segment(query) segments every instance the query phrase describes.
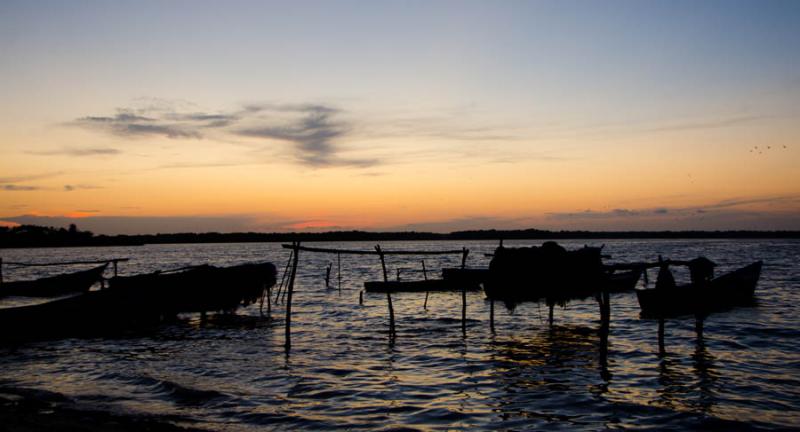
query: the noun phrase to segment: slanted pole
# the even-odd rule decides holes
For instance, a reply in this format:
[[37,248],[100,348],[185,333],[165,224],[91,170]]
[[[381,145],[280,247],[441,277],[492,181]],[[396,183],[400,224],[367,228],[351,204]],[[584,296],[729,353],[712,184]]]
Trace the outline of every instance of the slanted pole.
[[294,250],[292,249],[290,253],[290,256],[287,262],[283,272],[281,281],[277,290],[276,291],[276,298],[275,300],[278,304],[281,294],[282,290],[285,285],[294,255]]
[[297,269],[299,258],[299,250],[300,242],[293,242],[293,247],[294,255],[293,257],[291,274],[289,280],[287,290],[286,314],[285,337],[285,348],[288,353],[291,347],[291,316],[292,298]]
[[664,337],[665,323],[664,318],[659,318],[658,323],[658,343],[659,355],[662,356],[666,354],[665,348]]
[[[390,322],[390,338],[393,338],[395,335],[395,322],[393,306],[392,301],[391,294],[387,289],[387,300]],[[383,272],[384,282],[388,282],[388,275],[385,262],[385,257],[380,247],[380,245],[376,245],[375,248],[380,258]]]

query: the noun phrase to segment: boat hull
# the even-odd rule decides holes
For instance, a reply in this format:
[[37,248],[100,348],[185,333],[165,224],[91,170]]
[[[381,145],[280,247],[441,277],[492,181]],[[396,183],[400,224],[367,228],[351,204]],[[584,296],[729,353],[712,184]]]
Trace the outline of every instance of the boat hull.
[[107,269],[108,263],[91,269],[81,271],[33,280],[27,281],[3,282],[0,286],[0,297],[11,296],[34,297],[52,297],[84,292],[89,290],[91,286],[102,279],[103,273]]
[[641,317],[646,318],[661,318],[685,315],[703,315],[714,312],[722,311],[739,306],[748,306],[754,304],[754,292],[761,272],[762,262],[759,261],[711,280],[706,286],[699,286],[692,284],[682,285],[667,289],[656,289],[636,290],[637,297],[641,308]]
[[267,287],[275,284],[276,268],[271,264],[249,264],[225,268],[205,266],[173,274],[151,274],[128,277],[111,278],[110,288],[98,291],[91,291],[71,297],[38,305],[0,309],[0,327],[5,329],[0,335],[0,341],[11,342],[79,336],[99,336],[152,327],[183,312],[230,311],[241,305],[246,305],[257,301]]

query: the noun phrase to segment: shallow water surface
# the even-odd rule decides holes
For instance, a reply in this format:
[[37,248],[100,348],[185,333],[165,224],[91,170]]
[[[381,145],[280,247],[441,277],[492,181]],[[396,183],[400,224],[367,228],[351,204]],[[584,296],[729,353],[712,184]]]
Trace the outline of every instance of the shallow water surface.
[[[302,253],[293,304],[292,351],[284,353],[283,304],[273,305],[273,321],[260,320],[257,305],[240,310],[236,319],[214,320],[202,325],[196,315],[166,326],[155,334],[131,335],[114,339],[71,339],[0,348],[0,382],[55,391],[109,410],[174,416],[178,422],[215,430],[312,429],[514,429],[695,428],[729,430],[751,427],[791,428],[800,426],[800,310],[799,242],[790,240],[606,240],[609,263],[654,259],[659,254],[676,260],[704,255],[719,263],[718,274],[761,258],[766,263],[756,294],[759,305],[711,315],[705,322],[703,339],[696,336],[692,317],[668,321],[666,329],[667,355],[658,357],[655,322],[639,319],[635,293],[612,294],[612,316],[607,356],[600,345],[598,305],[592,300],[577,301],[556,309],[554,326],[547,325],[547,307],[523,303],[512,312],[496,304],[496,334],[489,332],[488,305],[480,292],[468,293],[467,333],[461,334],[461,293],[432,293],[424,310],[424,294],[393,294],[398,333],[394,344],[389,344],[386,295],[365,294],[363,307],[357,303],[363,281],[382,279],[379,260],[371,256],[342,256],[341,292],[338,287],[336,255]],[[132,261],[120,264],[121,275],[206,263],[226,265],[271,260],[282,271],[289,254],[277,244],[250,244],[153,245],[135,247],[1,250],[6,261],[46,261],[130,257]],[[486,266],[496,242],[384,242],[383,249],[471,249],[468,266]],[[51,268],[5,269],[5,280],[35,277],[63,270]],[[420,269],[420,257],[387,257],[391,276],[398,267]],[[428,270],[459,265],[461,256],[424,257]],[[320,243],[328,248],[372,249],[373,243]],[[327,263],[333,263],[333,289],[326,290],[323,281]],[[583,246],[584,241],[567,241],[568,248]],[[419,278],[421,274],[408,272],[402,278]],[[18,300],[8,299],[0,307],[8,307]],[[506,242],[528,245],[540,242]]]

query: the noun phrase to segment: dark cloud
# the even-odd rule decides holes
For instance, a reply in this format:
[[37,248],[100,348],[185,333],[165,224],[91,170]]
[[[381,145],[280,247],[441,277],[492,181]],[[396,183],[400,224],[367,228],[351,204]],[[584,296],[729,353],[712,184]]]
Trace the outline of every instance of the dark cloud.
[[40,190],[40,188],[36,186],[23,185],[11,184],[0,184],[0,190],[9,191],[29,191]]
[[121,112],[112,117],[96,116],[90,116],[79,118],[73,124],[90,129],[100,129],[112,134],[125,137],[148,136],[163,136],[174,139],[179,138],[193,138],[198,139],[203,136],[196,129],[197,125],[141,116],[125,112]]

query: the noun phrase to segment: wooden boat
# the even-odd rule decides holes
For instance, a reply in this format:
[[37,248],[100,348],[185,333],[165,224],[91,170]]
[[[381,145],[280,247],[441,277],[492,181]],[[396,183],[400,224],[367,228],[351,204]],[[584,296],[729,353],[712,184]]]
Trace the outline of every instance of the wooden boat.
[[480,285],[476,283],[461,283],[444,279],[429,279],[427,280],[399,281],[369,281],[364,283],[365,291],[368,292],[383,293],[387,292],[391,293],[398,292],[425,292],[448,291],[460,291],[464,289],[468,291],[480,290]]
[[107,263],[91,269],[42,278],[34,280],[6,282],[0,283],[0,297],[11,296],[38,297],[51,297],[88,291],[94,284],[102,279],[103,274],[109,263]]
[[497,248],[490,263],[488,278],[483,285],[488,299],[504,301],[509,307],[521,302],[546,300],[549,304],[563,303],[569,300],[589,297],[605,289],[608,279],[602,263],[601,248],[587,246],[583,248],[568,251],[554,242],[546,242],[540,247],[506,248],[501,246]]
[[752,305],[754,300],[754,291],[761,273],[762,261],[758,261],[752,264],[710,280],[711,281],[668,287],[658,287],[636,291],[643,318],[660,318],[690,314],[700,315],[732,308],[732,307]]
[[151,327],[165,320],[174,318],[178,313],[189,312],[223,311],[230,312],[243,305],[254,303],[260,299],[265,289],[275,284],[276,271],[273,264],[248,264],[222,268],[206,265],[169,273],[156,273],[127,277],[116,277],[111,279],[109,288],[98,291],[92,291],[39,305],[0,309],[0,328],[6,329],[0,334],[0,341],[18,341],[76,336],[113,334],[123,331]]

